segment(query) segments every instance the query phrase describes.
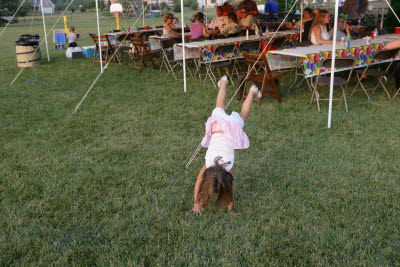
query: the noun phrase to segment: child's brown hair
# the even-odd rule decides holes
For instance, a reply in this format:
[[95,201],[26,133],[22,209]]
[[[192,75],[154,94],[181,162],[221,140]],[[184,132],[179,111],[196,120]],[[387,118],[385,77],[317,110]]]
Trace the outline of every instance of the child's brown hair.
[[204,208],[207,206],[213,193],[217,194],[215,203],[225,205],[227,205],[233,201],[233,178],[232,174],[226,171],[223,167],[226,165],[230,164],[230,162],[222,164],[217,163],[222,158],[217,156],[214,160],[215,164],[214,166],[207,168],[204,172],[197,197],[195,201]]

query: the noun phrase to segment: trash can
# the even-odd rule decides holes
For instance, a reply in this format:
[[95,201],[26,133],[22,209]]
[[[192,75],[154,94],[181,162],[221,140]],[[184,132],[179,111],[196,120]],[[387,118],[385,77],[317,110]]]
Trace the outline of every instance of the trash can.
[[33,38],[26,38],[24,37],[19,40],[15,41],[18,67],[32,67],[37,66],[40,64],[41,56],[41,52],[39,46],[39,39]]

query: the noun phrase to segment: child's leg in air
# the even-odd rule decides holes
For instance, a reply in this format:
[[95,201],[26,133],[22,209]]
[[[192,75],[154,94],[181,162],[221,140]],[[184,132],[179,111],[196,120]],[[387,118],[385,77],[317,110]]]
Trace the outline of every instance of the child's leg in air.
[[217,97],[216,103],[216,107],[219,107],[225,110],[226,89],[226,87],[228,82],[227,81],[228,77],[225,75],[220,79],[219,86],[219,91]]
[[193,215],[201,215],[201,204],[199,203],[197,203],[197,198],[200,187],[200,183],[201,184],[204,172],[206,169],[206,165],[204,165],[200,171],[195,185],[194,192],[194,206],[191,212],[192,212]]
[[245,123],[249,114],[251,106],[254,98],[259,98],[263,96],[259,93],[257,86],[253,84],[251,87],[249,92],[244,102],[243,103],[240,115],[242,119],[243,119]]

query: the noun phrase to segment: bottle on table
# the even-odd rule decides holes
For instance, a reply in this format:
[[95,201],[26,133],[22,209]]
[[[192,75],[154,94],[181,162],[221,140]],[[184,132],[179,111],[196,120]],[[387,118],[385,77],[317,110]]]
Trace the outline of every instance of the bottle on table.
[[378,36],[378,32],[377,28],[375,28],[374,33],[374,38],[375,40]]
[[344,44],[345,48],[349,48],[351,44],[351,36],[349,35],[347,35],[345,39],[345,40]]
[[153,24],[153,29],[157,28],[156,27],[155,21],[153,19],[152,26]]
[[265,34],[267,38],[269,38],[269,34],[270,34],[268,26],[266,28]]
[[260,37],[260,33],[258,27],[255,29],[255,35],[258,37]]

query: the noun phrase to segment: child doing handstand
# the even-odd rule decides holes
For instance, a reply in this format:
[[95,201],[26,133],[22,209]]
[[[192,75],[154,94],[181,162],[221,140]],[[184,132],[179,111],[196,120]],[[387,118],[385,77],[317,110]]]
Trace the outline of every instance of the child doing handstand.
[[231,116],[225,113],[226,86],[229,77],[225,74],[218,83],[219,89],[215,108],[206,123],[206,132],[201,144],[208,149],[205,158],[205,164],[200,171],[194,189],[194,206],[191,212],[194,215],[201,215],[201,209],[206,207],[213,193],[216,193],[216,202],[225,205],[228,210],[232,210],[234,198],[233,187],[233,175],[234,149],[247,149],[249,146],[249,140],[243,129],[244,124],[249,114],[253,99],[262,97],[261,93],[258,89],[256,85],[252,85],[249,93],[242,106],[240,115],[236,112],[232,112]]

